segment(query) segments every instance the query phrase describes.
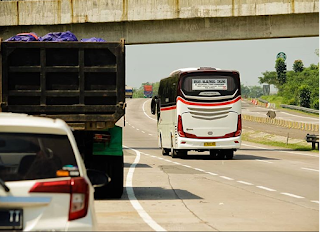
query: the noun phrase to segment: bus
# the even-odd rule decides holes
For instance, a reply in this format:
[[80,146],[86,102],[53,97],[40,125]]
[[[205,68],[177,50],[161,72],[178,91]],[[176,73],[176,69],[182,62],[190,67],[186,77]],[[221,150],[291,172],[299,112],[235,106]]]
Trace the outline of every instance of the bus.
[[163,155],[171,155],[173,158],[186,156],[189,151],[208,151],[213,158],[218,159],[232,159],[236,150],[240,148],[241,144],[242,121],[241,120],[241,100],[240,75],[238,71],[228,70],[222,70],[217,68],[205,67],[198,68],[186,68],[173,71],[170,76],[161,80],[159,85],[158,96],[153,97],[151,103],[151,113],[157,116],[157,123],[158,143]]

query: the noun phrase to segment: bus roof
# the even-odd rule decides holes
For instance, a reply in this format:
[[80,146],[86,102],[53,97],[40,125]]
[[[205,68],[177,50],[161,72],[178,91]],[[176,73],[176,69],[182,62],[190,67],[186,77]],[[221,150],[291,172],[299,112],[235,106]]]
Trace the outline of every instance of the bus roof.
[[191,67],[189,68],[182,68],[175,70],[174,71],[170,73],[170,76],[174,75],[173,74],[185,72],[192,71],[210,70],[221,70],[220,68],[206,67],[202,67],[194,68],[196,67]]

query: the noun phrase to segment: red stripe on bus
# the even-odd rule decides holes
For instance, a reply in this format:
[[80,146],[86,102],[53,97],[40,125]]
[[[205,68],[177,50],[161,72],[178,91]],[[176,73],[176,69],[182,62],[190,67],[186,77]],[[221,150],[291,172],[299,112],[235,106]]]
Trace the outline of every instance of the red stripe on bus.
[[185,100],[180,97],[177,98],[177,101],[181,101],[183,103],[188,105],[201,106],[218,106],[231,104],[235,103],[241,99],[241,96],[238,96],[237,98],[231,101],[224,102],[220,103],[200,103],[190,102]]
[[170,107],[163,107],[159,110],[164,111],[176,109],[176,106],[172,106]]

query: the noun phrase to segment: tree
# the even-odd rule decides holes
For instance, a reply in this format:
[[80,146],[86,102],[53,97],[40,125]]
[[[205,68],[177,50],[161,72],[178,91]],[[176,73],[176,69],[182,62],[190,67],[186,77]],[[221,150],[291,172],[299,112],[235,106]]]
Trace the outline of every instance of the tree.
[[304,68],[304,66],[302,60],[295,60],[293,66],[293,67],[294,72],[298,73],[296,72],[302,72]]
[[287,68],[285,62],[283,58],[278,58],[276,61],[275,70],[276,68],[278,82],[281,86],[282,85],[286,83],[286,72]]
[[310,89],[308,85],[303,85],[301,86],[300,86],[299,90],[299,94],[300,106],[310,108],[310,103],[311,97],[310,99],[311,93]]
[[277,73],[274,71],[267,71],[262,73],[263,75],[262,77],[258,77],[259,81],[260,84],[264,84],[265,83],[270,85],[274,85],[277,86],[278,82],[277,77]]

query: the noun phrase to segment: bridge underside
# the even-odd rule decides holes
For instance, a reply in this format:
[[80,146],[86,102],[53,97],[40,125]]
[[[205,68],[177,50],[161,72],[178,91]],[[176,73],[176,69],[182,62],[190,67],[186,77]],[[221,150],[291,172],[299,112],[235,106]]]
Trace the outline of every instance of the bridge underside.
[[131,21],[112,23],[89,23],[60,25],[40,26],[12,26],[0,27],[0,37],[4,40],[18,33],[25,32],[35,32],[39,36],[43,36],[49,32],[69,30],[75,34],[78,39],[84,38],[95,37],[103,38],[108,41],[117,41],[121,38],[125,38],[127,44],[141,44],[164,43],[187,42],[214,41],[238,40],[281,38],[306,37],[319,36],[319,13],[309,13],[307,14],[295,14],[281,15],[234,17],[208,18],[203,18],[145,21]]

